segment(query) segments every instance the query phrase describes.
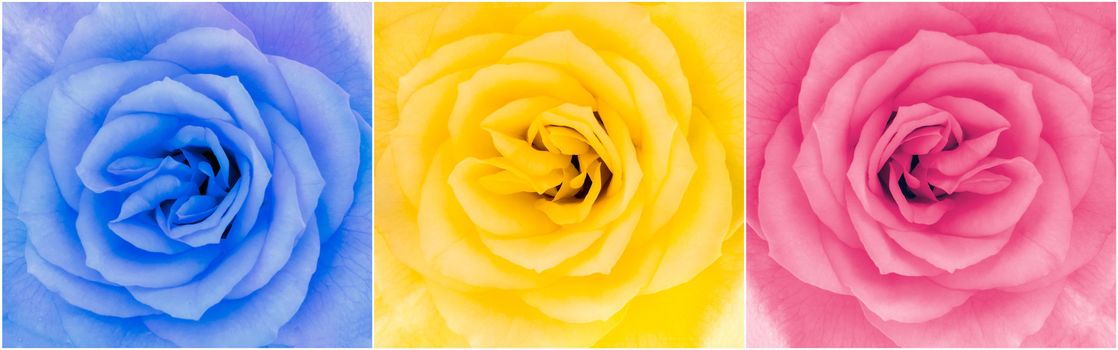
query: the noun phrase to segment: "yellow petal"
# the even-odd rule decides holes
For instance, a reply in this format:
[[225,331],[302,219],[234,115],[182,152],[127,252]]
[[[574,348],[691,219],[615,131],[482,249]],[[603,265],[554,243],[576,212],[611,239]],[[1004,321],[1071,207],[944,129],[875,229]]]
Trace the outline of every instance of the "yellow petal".
[[726,158],[734,188],[733,195],[735,227],[742,224],[744,209],[743,199],[744,121],[744,70],[743,23],[744,11],[742,3],[706,3],[702,4],[666,3],[651,7],[652,21],[665,32],[677,49],[683,71],[689,81],[696,111],[692,118],[706,117],[711,123],[727,154]]
[[[491,254],[480,241],[477,228],[466,214],[454,195],[447,180],[455,161],[449,157],[449,144],[445,144],[437,153],[436,159],[427,177],[417,215],[419,245],[422,251],[422,255],[429,263],[434,272],[451,279],[473,286],[506,289],[521,289],[533,287],[541,283],[539,276],[532,271],[508,262]],[[542,217],[543,222],[547,222],[546,217]]]
[[658,233],[658,237],[668,239],[667,250],[655,276],[646,288],[645,293],[653,293],[686,282],[716,260],[720,253],[723,241],[731,231],[731,220],[734,212],[731,203],[732,189],[728,171],[725,166],[724,152],[715,138],[711,137],[714,132],[704,118],[694,119],[689,140],[698,166],[678,211],[664,228]]
[[743,236],[741,228],[722,245],[722,257],[690,282],[653,294],[636,297],[628,306],[626,318],[609,334],[597,343],[595,347],[625,348],[630,347],[726,347],[743,348],[744,342]]
[[435,302],[450,328],[466,337],[471,347],[588,347],[612,329],[623,316],[623,312],[608,320],[585,323],[567,323],[545,316],[535,309],[518,300],[514,295],[498,292],[467,293],[445,288],[432,288],[431,292]]
[[435,307],[424,283],[424,278],[396,260],[394,255],[387,248],[380,235],[376,235],[374,245],[375,255],[375,280],[374,306],[376,313],[374,321],[375,328],[374,339],[376,347],[463,347],[468,345],[463,338],[449,329]]

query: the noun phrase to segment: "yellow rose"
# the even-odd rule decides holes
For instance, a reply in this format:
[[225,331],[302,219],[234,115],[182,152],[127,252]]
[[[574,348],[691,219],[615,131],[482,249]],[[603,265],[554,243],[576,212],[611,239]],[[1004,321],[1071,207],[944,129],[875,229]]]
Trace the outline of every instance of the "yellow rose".
[[511,4],[427,4],[379,3],[375,5],[375,198],[375,345],[383,347],[442,346],[519,347],[646,346],[742,346],[743,293],[742,289],[743,13],[742,4]]

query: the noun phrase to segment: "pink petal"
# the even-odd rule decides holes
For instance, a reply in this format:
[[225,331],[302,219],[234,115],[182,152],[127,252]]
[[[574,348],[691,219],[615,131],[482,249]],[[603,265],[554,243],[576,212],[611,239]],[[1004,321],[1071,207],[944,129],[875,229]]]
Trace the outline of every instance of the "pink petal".
[[1024,338],[1040,329],[1053,307],[1062,288],[1062,284],[1054,284],[1048,287],[1030,292],[1018,293],[995,291],[984,291],[975,294],[965,303],[939,318],[925,322],[913,323],[905,323],[883,320],[868,309],[865,312],[867,319],[897,344],[904,347],[1018,347]]
[[940,234],[933,232],[920,232],[892,229],[886,229],[886,233],[903,248],[914,255],[948,272],[952,272],[972,265],[999,252],[1008,241],[1012,234],[1011,229],[996,235],[984,237],[962,237]]
[[[1076,67],[1073,63],[1045,45],[1021,36],[1002,33],[984,33],[959,37],[959,39],[981,49],[995,62],[999,64],[1023,68],[1048,76],[1063,85],[1073,90],[1084,103],[1089,106],[1093,104],[1094,94],[1090,87],[1091,80]],[[1025,51],[1029,55],[1021,55]]]
[[1115,171],[1114,164],[1103,151],[1099,150],[1097,154],[1096,169],[1091,173],[1095,175],[1087,193],[1092,194],[1085,197],[1073,211],[1073,222],[1071,228],[1070,245],[1065,258],[1055,270],[1042,278],[1016,288],[1026,290],[1049,284],[1063,279],[1091,260],[1103,246],[1103,241],[1115,231]]
[[[1102,145],[1112,160],[1115,159],[1115,31],[1113,19],[1109,20],[1110,27],[1103,27],[1090,19],[1057,7],[1048,11],[1055,23],[1060,43],[1053,47],[1063,56],[1068,58],[1084,73],[1091,78],[1091,86],[1096,95],[1092,112],[1092,121],[1096,128],[1102,132]],[[1110,12],[1113,17],[1115,3],[1110,3],[1103,12]]]
[[807,200],[807,196],[792,169],[792,163],[802,138],[799,134],[798,119],[788,118],[781,122],[764,155],[768,162],[761,172],[758,193],[758,201],[753,203],[758,207],[760,230],[769,243],[770,250],[769,255],[801,280],[818,287],[835,292],[843,293],[846,289],[834,274],[831,264],[823,250],[820,241],[834,235],[827,227],[820,222]]
[[894,347],[893,343],[868,322],[861,312],[860,304],[853,297],[831,293],[802,282],[768,257],[767,243],[749,231],[747,235],[747,280],[746,345],[751,348],[764,347]]
[[[868,256],[871,264],[866,266],[871,267],[875,274],[896,274],[904,276],[929,276],[942,274],[944,271],[915,256],[900,246],[887,235],[882,224],[876,222],[858,203],[850,203],[847,208],[860,240],[864,247],[864,252],[859,251],[860,255]],[[840,280],[848,284],[840,275]],[[832,263],[835,258],[832,254]]]
[[[795,105],[802,78],[807,69],[808,59],[820,36],[838,20],[838,8],[830,5],[810,4],[747,3],[746,40],[749,48],[746,64],[747,73],[746,126],[746,174],[747,202],[756,204],[758,179],[764,163],[763,151],[779,122]],[[747,209],[747,223],[754,228],[757,223],[756,206],[750,205]],[[803,59],[788,59],[798,57]]]
[[[1016,223],[1014,235],[998,254],[954,273],[932,277],[935,282],[950,288],[980,290],[1021,285],[1046,275],[1056,270],[1067,253],[1071,237],[1072,219],[1065,183],[1051,148],[1042,144],[1036,166],[1044,180],[1020,221]],[[991,217],[997,217],[996,210],[983,215],[973,216],[973,221],[987,220]],[[1012,191],[1023,184],[1016,183],[1006,191]]]
[[866,82],[857,98],[857,103],[853,115],[862,115],[869,112],[886,101],[887,97],[893,96],[899,88],[912,79],[918,73],[928,68],[942,63],[955,62],[989,63],[989,59],[981,50],[941,32],[919,30],[911,40],[900,46],[876,72]]
[[907,105],[921,102],[942,96],[951,96],[971,98],[987,105],[1009,121],[1011,128],[1001,135],[997,146],[991,154],[1007,158],[1020,155],[1031,159],[1035,154],[1042,123],[1031,93],[1031,85],[1017,77],[1010,69],[996,65],[965,63],[947,63],[928,69],[897,96],[895,102],[900,105]]
[[933,283],[924,277],[908,277],[895,274],[880,274],[872,261],[866,257],[864,252],[847,247],[834,239],[824,239],[824,248],[832,262],[838,277],[869,311],[882,319],[906,322],[923,322],[940,317],[963,303],[971,296],[972,292],[945,288]]
[[867,3],[849,6],[843,11],[841,20],[822,37],[811,58],[811,65],[804,79],[799,99],[801,121],[805,126],[822,107],[828,91],[853,64],[874,52],[896,48],[908,41],[920,30],[937,31],[953,35],[974,33],[970,23],[956,13],[948,10],[937,4],[921,3],[902,4],[892,3]]
[[1036,333],[1026,338],[1022,345],[1028,347],[1115,347],[1115,236],[1109,233],[1107,241],[1101,245],[1104,249],[1097,254],[1091,261],[1069,277],[1059,298],[1045,325]]
[[1067,182],[1072,205],[1076,205],[1086,193],[1095,164],[1097,150],[1100,148],[1100,132],[1091,125],[1089,105],[1084,105],[1073,91],[1051,79],[1039,74],[1019,68],[1016,74],[1033,85],[1033,92],[1044,123],[1044,128],[1041,135],[1053,148],[1059,161]]

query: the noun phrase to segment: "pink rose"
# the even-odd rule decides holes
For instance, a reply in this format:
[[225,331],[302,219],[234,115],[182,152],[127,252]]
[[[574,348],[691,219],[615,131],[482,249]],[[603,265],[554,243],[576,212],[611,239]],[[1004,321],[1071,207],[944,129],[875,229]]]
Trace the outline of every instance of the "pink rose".
[[747,4],[747,301],[748,346],[1065,346],[1114,346],[1115,114],[1115,3],[1075,4],[1007,3],[975,4],[848,4]]

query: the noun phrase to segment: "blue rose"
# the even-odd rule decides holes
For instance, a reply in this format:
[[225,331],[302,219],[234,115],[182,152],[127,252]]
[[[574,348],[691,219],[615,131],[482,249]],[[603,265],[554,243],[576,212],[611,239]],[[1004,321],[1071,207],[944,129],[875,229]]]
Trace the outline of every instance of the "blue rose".
[[371,143],[370,4],[139,4],[44,4],[8,3],[4,5],[3,174],[3,346],[163,347],[168,346],[369,346],[371,342]]

